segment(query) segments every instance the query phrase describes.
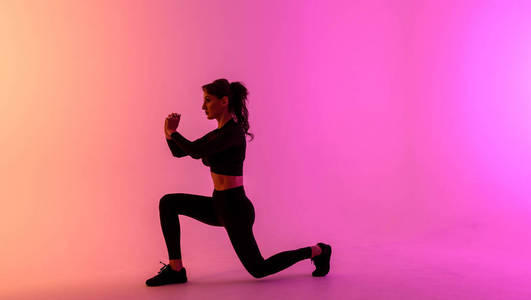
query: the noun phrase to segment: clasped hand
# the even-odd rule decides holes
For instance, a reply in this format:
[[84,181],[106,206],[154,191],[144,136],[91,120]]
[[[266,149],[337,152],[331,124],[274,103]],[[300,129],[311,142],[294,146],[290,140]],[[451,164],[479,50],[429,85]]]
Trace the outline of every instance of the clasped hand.
[[180,114],[172,113],[168,115],[168,116],[165,120],[164,128],[164,132],[167,139],[171,139],[171,134],[176,131],[180,121]]

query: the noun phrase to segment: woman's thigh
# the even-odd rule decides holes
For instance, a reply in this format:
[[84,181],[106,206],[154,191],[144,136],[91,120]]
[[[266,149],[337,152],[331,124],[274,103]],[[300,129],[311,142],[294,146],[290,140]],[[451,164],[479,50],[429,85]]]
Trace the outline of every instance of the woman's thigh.
[[234,222],[225,226],[228,235],[233,248],[235,251],[239,259],[247,271],[254,276],[264,262],[264,259],[260,252],[252,230],[252,224],[241,224],[244,226],[238,226]]
[[215,205],[222,220],[231,243],[238,257],[246,269],[252,274],[258,269],[264,260],[260,252],[252,230],[255,218],[255,214],[254,207],[248,198],[244,196],[237,196],[234,198],[214,199]]
[[214,226],[222,226],[214,209],[213,202],[213,198],[208,196],[199,195],[183,193],[174,193],[172,194],[166,194],[160,199],[159,208],[161,214],[166,213],[184,215],[192,218],[206,224]]

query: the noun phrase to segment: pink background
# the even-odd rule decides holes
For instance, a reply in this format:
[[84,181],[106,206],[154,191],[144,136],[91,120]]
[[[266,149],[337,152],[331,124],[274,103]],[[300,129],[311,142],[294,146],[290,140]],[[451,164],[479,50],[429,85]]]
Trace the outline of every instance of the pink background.
[[[406,242],[479,259],[486,265],[508,266],[529,262],[531,147],[531,3],[521,1],[238,1],[0,1],[0,152],[0,237],[1,293],[8,295],[49,286],[97,283],[104,279],[127,278],[142,282],[168,259],[158,217],[158,201],[164,194],[177,192],[211,195],[214,186],[208,169],[198,159],[172,157],[163,136],[164,118],[171,112],[181,113],[180,133],[193,140],[218,127],[216,121],[207,119],[202,110],[202,85],[219,78],[243,82],[249,90],[250,131],[256,138],[248,142],[244,171],[244,187],[256,210],[254,233],[264,258],[279,252],[324,242],[334,245],[334,264],[348,263],[356,256],[356,247]],[[245,273],[224,230],[181,216],[183,264],[197,274],[213,274],[232,269]]]

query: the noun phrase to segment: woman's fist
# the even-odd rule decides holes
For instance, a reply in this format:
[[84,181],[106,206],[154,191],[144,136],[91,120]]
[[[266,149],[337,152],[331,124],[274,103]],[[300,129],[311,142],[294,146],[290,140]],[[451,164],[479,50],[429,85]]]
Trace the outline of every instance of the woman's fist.
[[177,128],[180,120],[180,114],[177,114],[173,113],[166,119],[168,120],[168,124],[167,125],[169,130],[173,130],[174,132]]
[[168,115],[169,116],[165,119],[164,130],[167,139],[171,139],[171,133],[173,133],[177,128],[179,124],[180,120],[180,114],[172,113]]

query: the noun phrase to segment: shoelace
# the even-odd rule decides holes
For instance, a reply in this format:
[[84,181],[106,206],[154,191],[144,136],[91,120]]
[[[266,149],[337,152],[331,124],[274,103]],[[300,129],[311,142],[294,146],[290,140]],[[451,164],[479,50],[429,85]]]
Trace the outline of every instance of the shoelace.
[[168,264],[166,264],[161,261],[158,261],[164,265],[160,270],[158,273],[159,274],[163,272],[165,270],[171,266]]

